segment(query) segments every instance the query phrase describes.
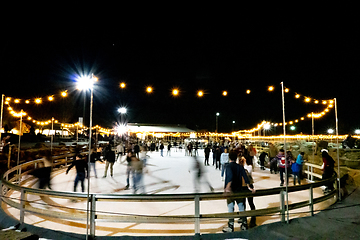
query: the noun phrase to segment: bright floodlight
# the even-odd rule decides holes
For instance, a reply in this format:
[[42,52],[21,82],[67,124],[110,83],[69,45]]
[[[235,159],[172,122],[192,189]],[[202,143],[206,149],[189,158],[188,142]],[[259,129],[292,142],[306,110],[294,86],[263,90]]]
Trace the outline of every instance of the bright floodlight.
[[93,79],[89,76],[80,76],[80,77],[76,79],[77,83],[77,89],[80,90],[86,90],[91,89],[93,88],[94,80],[95,79]]
[[127,110],[125,107],[122,107],[118,109],[118,112],[122,114],[126,114]]
[[327,130],[328,134],[333,134],[334,132],[334,130],[333,129],[329,129]]
[[360,129],[356,129],[358,130],[355,130],[355,134],[360,134]]
[[221,114],[218,112],[217,111],[216,116],[219,116]]
[[117,126],[117,130],[116,128],[118,134],[121,135],[127,132],[127,129],[125,125],[121,125]]
[[265,130],[269,130],[271,127],[270,123],[265,123],[263,127]]

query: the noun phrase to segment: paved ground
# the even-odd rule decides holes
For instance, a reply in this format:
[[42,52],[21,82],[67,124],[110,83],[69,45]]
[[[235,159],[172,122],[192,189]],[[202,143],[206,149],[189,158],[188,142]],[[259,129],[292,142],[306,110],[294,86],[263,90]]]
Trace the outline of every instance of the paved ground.
[[[235,238],[256,239],[344,239],[342,234],[346,232],[348,238],[360,236],[358,230],[359,220],[355,217],[359,216],[360,211],[359,206],[354,206],[359,196],[359,191],[355,190],[348,198],[333,206],[334,210],[324,211],[313,217],[307,217],[306,211],[299,211],[291,215],[294,219],[288,224],[280,223],[278,217],[269,216],[257,218],[258,227],[242,232],[237,229],[235,233],[229,234],[221,234],[222,227],[226,225],[226,220],[218,221],[214,223],[201,225],[201,239],[231,239]],[[188,193],[194,191],[193,178],[193,159],[184,156],[184,152],[172,152],[172,156],[160,157],[158,152],[149,153],[149,172],[145,177],[146,193],[151,194],[162,193],[167,194]],[[118,236],[142,236],[153,237],[154,239],[165,238],[173,239],[180,235],[190,239],[194,238],[193,225],[125,224],[117,223],[98,223],[97,228],[97,239],[105,239]],[[52,219],[38,217],[27,213],[25,219],[28,230],[46,238],[55,239],[84,239],[85,229],[83,225],[73,221],[60,221]],[[125,182],[125,167],[124,163],[117,162],[114,167],[114,177],[102,178],[104,170],[104,164],[97,164],[98,179],[91,174],[91,192],[130,194],[132,190],[124,190]],[[161,215],[182,214],[193,213],[193,204],[185,203],[175,203],[168,205],[134,204],[128,203],[125,208],[119,205],[103,206],[101,210],[107,211],[115,209],[127,210],[131,213],[136,213]],[[256,168],[253,175],[256,189],[277,187],[279,183],[279,176]],[[66,176],[63,170],[54,174],[52,182],[53,189],[59,191],[72,191],[75,174],[74,169]],[[206,166],[208,180],[216,191],[222,191],[223,185],[220,175],[220,171],[211,166]],[[226,204],[223,200],[201,205],[201,213],[220,212],[227,212]],[[265,198],[254,198],[257,209],[279,205],[279,196]],[[289,195],[289,202],[297,202],[308,198],[308,192]],[[63,206],[81,208],[85,203],[79,203],[50,199]],[[15,219],[11,219],[2,212],[3,219],[0,223],[0,227],[6,227],[16,223]],[[33,204],[42,204],[48,200],[39,199],[34,196],[28,196]],[[18,218],[18,211],[7,207],[4,212]],[[200,192],[209,192],[207,185],[203,184]],[[314,193],[314,197],[322,195],[321,190],[317,189]],[[28,186],[37,184],[33,181],[29,181]],[[199,159],[203,159],[201,150]],[[318,210],[323,206],[317,206]]]

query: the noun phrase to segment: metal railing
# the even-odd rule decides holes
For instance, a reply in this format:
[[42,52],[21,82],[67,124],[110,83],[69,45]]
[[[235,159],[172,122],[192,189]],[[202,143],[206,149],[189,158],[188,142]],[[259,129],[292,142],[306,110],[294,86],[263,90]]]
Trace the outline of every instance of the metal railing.
[[[120,222],[143,223],[171,223],[180,224],[189,223],[194,224],[194,234],[200,234],[200,223],[211,220],[220,219],[238,218],[244,216],[248,217],[255,216],[263,216],[273,214],[280,214],[282,222],[285,222],[286,210],[292,210],[305,207],[309,207],[309,212],[311,216],[314,214],[314,205],[332,198],[335,202],[337,199],[337,189],[334,190],[320,197],[314,198],[314,188],[320,187],[336,180],[336,175],[330,179],[317,181],[306,184],[288,187],[288,193],[306,190],[309,191],[309,200],[289,204],[286,209],[285,192],[286,187],[279,187],[270,189],[258,190],[254,194],[248,193],[242,193],[227,195],[220,193],[188,194],[127,195],[90,193],[88,200],[86,193],[63,192],[32,188],[21,186],[21,180],[23,176],[31,172],[41,160],[36,160],[19,165],[9,170],[5,173],[1,183],[2,187],[1,197],[1,201],[10,206],[20,210],[20,223],[24,223],[24,219],[25,213],[29,213],[54,218],[73,220],[84,220],[90,214],[90,235],[95,238],[96,226],[96,222]],[[131,214],[125,214],[110,212],[106,212],[97,210],[97,205],[103,202],[107,203],[120,202],[180,202],[183,201],[194,202],[194,213],[189,215],[180,215],[162,216]],[[271,195],[279,195],[279,207],[273,207],[248,211],[231,213],[226,212],[222,213],[210,213],[200,214],[200,205],[201,201],[209,201],[225,199],[230,196],[239,198],[252,197],[263,197]],[[86,201],[90,204],[89,211],[85,209],[76,209],[76,211],[55,211],[55,209],[45,209],[32,206],[26,198],[30,194],[34,195],[65,199],[73,199]],[[65,155],[55,159],[54,167],[68,164],[68,158],[72,155]],[[10,198],[14,192],[20,192],[20,198]],[[19,174],[14,174],[19,170]]]

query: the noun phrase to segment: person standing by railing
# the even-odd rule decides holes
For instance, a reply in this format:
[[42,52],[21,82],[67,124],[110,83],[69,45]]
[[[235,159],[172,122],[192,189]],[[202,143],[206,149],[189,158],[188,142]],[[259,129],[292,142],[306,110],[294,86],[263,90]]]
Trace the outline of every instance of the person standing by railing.
[[292,170],[294,178],[294,185],[296,185],[296,178],[298,178],[298,182],[300,186],[301,182],[302,176],[302,171],[304,160],[304,152],[300,152],[300,153],[297,157],[296,161],[292,164]]
[[[240,165],[244,167],[246,173],[249,180],[249,184],[250,188],[254,189],[254,181],[252,177],[253,167],[252,165],[253,163],[250,158],[246,158],[242,156],[240,159]],[[255,203],[254,205],[253,197],[247,197],[247,200],[251,210],[256,210]],[[256,226],[256,218],[257,217],[253,216],[251,218],[249,227],[251,228]],[[252,192],[247,189],[245,187],[245,191],[247,191]]]
[[[239,193],[245,191],[243,187],[243,178],[249,190],[253,193],[255,192],[255,189],[250,187],[250,183],[245,171],[244,167],[236,163],[237,154],[234,150],[229,153],[229,163],[226,168],[225,183],[224,193],[230,195],[230,196],[227,200],[228,212],[233,213],[234,211],[235,201],[237,204],[240,212],[245,210],[245,198],[237,198],[231,197],[232,193]],[[223,228],[223,232],[234,232],[234,219],[229,219],[228,226]],[[241,227],[240,225],[241,230],[245,230],[248,228],[247,223],[246,217],[242,217],[241,220]]]
[[[332,177],[334,173],[334,164],[335,162],[332,157],[328,154],[328,150],[327,149],[323,149],[321,150],[322,154],[322,158],[323,162],[322,169],[323,170],[322,179],[328,179]],[[325,193],[332,191],[334,188],[333,183],[328,183],[330,184],[327,184],[325,189],[324,192]]]

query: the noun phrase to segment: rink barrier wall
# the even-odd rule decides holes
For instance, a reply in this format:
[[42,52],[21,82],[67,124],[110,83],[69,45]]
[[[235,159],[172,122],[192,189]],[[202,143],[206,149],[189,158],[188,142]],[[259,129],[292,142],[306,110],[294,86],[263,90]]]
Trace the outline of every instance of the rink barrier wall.
[[[70,220],[86,221],[88,216],[90,220],[89,228],[91,237],[96,236],[96,222],[117,222],[140,223],[149,223],[194,224],[194,232],[196,235],[200,234],[200,222],[213,221],[216,219],[226,219],[233,218],[272,215],[279,214],[282,222],[286,222],[286,211],[305,207],[309,207],[309,212],[312,217],[314,214],[314,205],[332,198],[334,204],[337,200],[338,188],[322,196],[315,198],[313,196],[313,190],[329,183],[333,183],[336,187],[339,184],[334,184],[337,180],[336,175],[329,179],[293,186],[287,186],[288,193],[306,190],[309,190],[309,200],[290,204],[286,206],[285,195],[286,197],[286,187],[279,187],[268,189],[257,190],[255,194],[249,193],[241,193],[226,195],[222,192],[218,193],[186,194],[162,194],[150,195],[144,194],[134,195],[130,194],[126,195],[110,194],[90,194],[88,199],[89,209],[73,209],[77,211],[71,213],[64,211],[54,211],[50,208],[45,209],[31,206],[26,197],[31,194],[41,196],[73,200],[87,200],[87,193],[64,192],[25,187],[18,184],[23,178],[25,182],[29,174],[43,160],[40,159],[25,163],[11,169],[4,173],[1,183],[2,188],[0,204],[6,204],[20,211],[19,223],[24,224],[24,219],[25,213],[29,213],[54,218]],[[97,212],[96,208],[97,202],[178,202],[185,201],[194,202],[194,215],[182,215],[160,216],[129,214],[125,214],[110,212]],[[200,214],[200,201],[208,201],[226,199],[231,196],[240,198],[269,196],[270,195],[279,195],[280,206],[276,207],[239,212],[229,213],[213,213]],[[67,166],[73,154],[55,157],[53,166],[63,168]],[[322,177],[314,172],[313,169],[320,169],[320,166],[312,164],[305,163],[309,170],[305,171],[311,181],[316,177]],[[15,192],[20,192],[20,198],[15,200],[10,196]]]

